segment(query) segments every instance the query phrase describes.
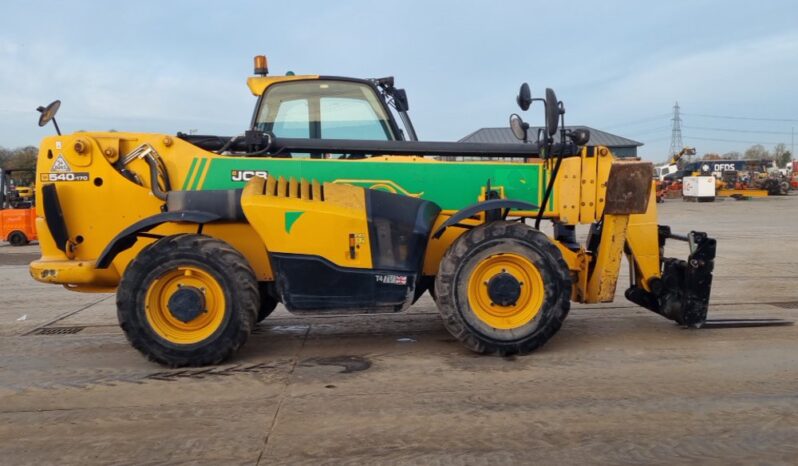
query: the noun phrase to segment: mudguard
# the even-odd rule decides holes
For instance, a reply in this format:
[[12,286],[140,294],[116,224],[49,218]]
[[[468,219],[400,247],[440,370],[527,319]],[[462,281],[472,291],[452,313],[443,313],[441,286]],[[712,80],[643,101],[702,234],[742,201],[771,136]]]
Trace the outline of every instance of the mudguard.
[[95,267],[99,269],[106,269],[117,255],[133,246],[141,233],[145,233],[162,224],[171,222],[178,223],[186,223],[205,224],[220,219],[218,214],[200,211],[177,211],[161,213],[144,219],[131,225],[118,234],[110,241],[97,260]]
[[493,199],[473,204],[458,211],[443,223],[433,234],[433,238],[437,239],[441,237],[444,232],[448,227],[456,225],[461,221],[483,211],[505,209],[509,210],[513,209],[522,210],[537,210],[539,206],[523,201],[508,199]]

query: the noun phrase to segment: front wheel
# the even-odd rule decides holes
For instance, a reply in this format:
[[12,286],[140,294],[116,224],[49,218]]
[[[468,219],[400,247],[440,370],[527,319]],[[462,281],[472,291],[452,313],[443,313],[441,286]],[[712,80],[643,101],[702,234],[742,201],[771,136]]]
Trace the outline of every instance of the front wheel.
[[442,260],[435,283],[438,307],[447,330],[468,348],[478,353],[521,354],[529,353],[547,342],[560,328],[570,309],[571,281],[568,268],[558,248],[542,233],[526,225],[514,222],[495,222],[472,229],[460,237],[449,247]]
[[247,261],[239,252],[223,241],[202,235],[187,234],[165,237],[143,249],[126,269],[117,293],[117,308],[120,325],[132,345],[150,359],[172,367],[217,364],[225,360],[244,344],[252,330],[260,306],[257,281]]

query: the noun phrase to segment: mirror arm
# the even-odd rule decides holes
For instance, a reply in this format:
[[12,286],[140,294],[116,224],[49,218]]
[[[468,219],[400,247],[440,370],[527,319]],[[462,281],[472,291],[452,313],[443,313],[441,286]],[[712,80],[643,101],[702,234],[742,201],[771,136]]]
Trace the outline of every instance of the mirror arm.
[[59,127],[56,121],[55,116],[54,118],[53,116],[52,121],[55,127],[56,131],[59,136],[61,136],[61,132]]

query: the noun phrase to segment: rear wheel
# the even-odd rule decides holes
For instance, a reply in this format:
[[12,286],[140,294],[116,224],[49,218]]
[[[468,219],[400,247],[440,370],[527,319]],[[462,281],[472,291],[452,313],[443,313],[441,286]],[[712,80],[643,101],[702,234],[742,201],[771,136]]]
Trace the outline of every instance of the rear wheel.
[[117,293],[117,308],[120,325],[133,346],[150,359],[173,367],[218,364],[234,353],[247,339],[252,330],[260,306],[257,282],[249,264],[239,252],[223,241],[205,236],[192,234],[171,236],[159,240],[142,250],[126,269]]
[[559,330],[570,309],[571,281],[568,268],[556,246],[542,233],[523,224],[512,222],[494,222],[474,229],[464,234],[451,245],[442,259],[436,281],[437,302],[446,328],[468,348],[478,353],[524,354],[532,351],[544,344]]
[[21,246],[26,245],[30,242],[27,237],[23,232],[19,231],[15,231],[8,235],[8,242],[13,246]]

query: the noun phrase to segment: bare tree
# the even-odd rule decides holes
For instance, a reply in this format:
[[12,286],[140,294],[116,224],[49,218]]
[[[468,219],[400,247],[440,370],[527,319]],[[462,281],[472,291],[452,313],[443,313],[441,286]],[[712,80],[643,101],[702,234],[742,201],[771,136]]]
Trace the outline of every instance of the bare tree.
[[38,150],[35,146],[27,146],[13,149],[8,149],[0,147],[0,168],[5,169],[35,169]]
[[779,143],[774,147],[773,152],[773,156],[778,166],[782,168],[786,167],[788,163],[792,160],[792,155],[784,143]]
[[744,158],[748,160],[759,160],[766,159],[770,158],[770,154],[764,146],[760,144],[755,144],[747,149],[744,153]]

